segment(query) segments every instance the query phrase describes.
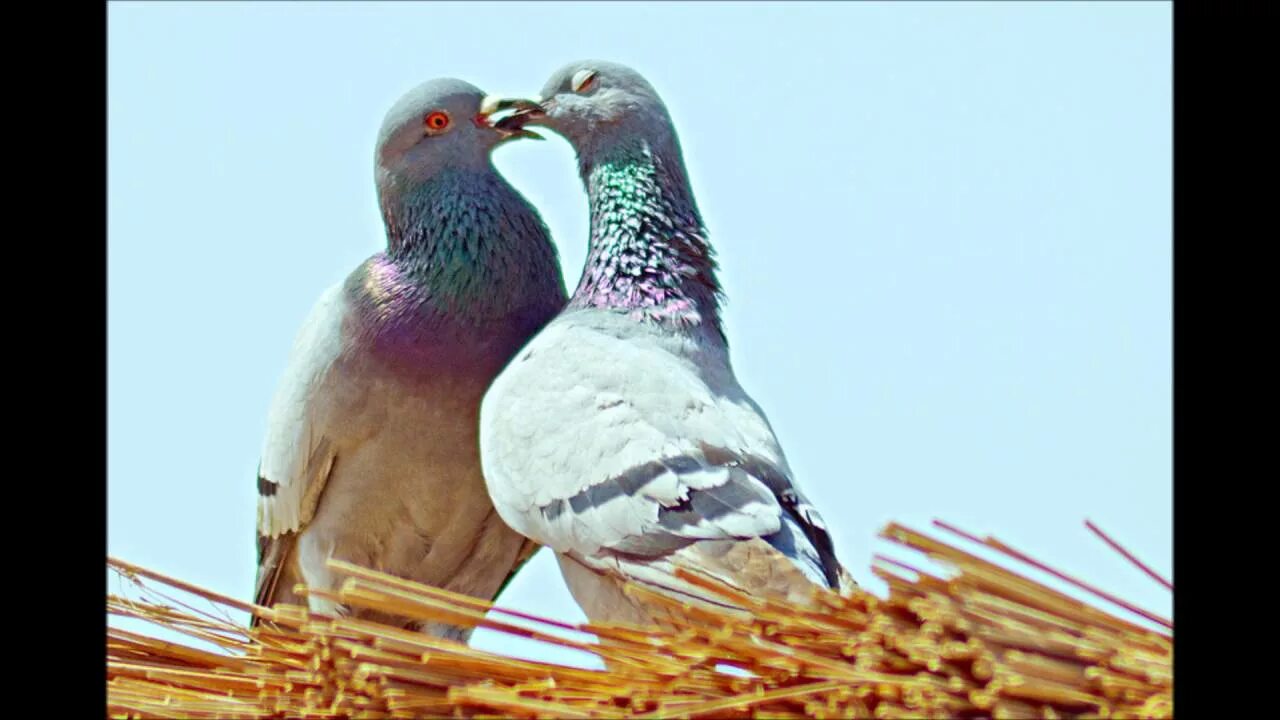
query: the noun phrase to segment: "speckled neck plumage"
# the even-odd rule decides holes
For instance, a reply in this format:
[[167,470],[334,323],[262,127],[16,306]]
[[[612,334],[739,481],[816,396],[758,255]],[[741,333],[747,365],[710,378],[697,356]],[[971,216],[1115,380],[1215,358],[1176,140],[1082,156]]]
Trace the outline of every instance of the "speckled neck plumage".
[[720,289],[715,273],[716,265],[676,142],[656,143],[641,140],[582,158],[580,168],[589,199],[591,222],[588,256],[581,280],[570,301],[569,308],[597,307],[632,311],[640,317],[681,326],[710,325],[723,338],[719,315]]
[[380,199],[388,236],[388,251],[373,258],[364,266],[364,303],[385,323],[400,319],[419,324],[437,320],[460,324],[475,324],[504,317],[520,310],[529,298],[563,298],[557,258],[546,229],[531,206],[490,168],[446,171],[427,182],[404,188],[392,184],[381,191]]

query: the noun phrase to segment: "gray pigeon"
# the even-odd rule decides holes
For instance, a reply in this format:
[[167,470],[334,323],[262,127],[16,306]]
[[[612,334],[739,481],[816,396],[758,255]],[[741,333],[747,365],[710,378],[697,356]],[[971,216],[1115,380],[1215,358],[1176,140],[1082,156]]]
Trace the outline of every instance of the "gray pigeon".
[[[325,567],[331,557],[480,598],[492,600],[517,567],[538,547],[510,529],[495,512],[482,481],[477,439],[479,403],[487,386],[518,349],[564,307],[566,297],[556,252],[538,212],[492,167],[491,150],[508,139],[538,136],[525,130],[495,128],[479,110],[484,95],[476,87],[455,79],[436,79],[411,90],[388,111],[378,137],[375,159],[376,184],[388,245],[323,294],[297,336],[284,378],[271,405],[259,472],[257,603],[300,602],[294,584],[334,591],[341,581]],[[407,619],[378,616],[313,597],[307,599],[312,610],[377,619],[465,641],[471,630],[446,625],[421,627]]]
[[663,612],[622,592],[624,579],[685,601],[715,601],[673,574],[676,566],[703,572],[750,593],[807,602],[815,585],[847,593],[856,586],[838,561],[823,519],[800,491],[765,415],[735,380],[719,315],[721,293],[711,248],[690,187],[677,136],[666,108],[652,87],[635,71],[613,63],[588,61],[570,64],[552,75],[539,100],[487,99],[487,111],[516,111],[496,122],[499,127],[545,126],[565,136],[575,148],[590,207],[590,238],[585,269],[566,309],[523,349],[492,385],[481,407],[481,458],[491,497],[503,519],[516,530],[554,549],[571,592],[591,621],[662,622]]

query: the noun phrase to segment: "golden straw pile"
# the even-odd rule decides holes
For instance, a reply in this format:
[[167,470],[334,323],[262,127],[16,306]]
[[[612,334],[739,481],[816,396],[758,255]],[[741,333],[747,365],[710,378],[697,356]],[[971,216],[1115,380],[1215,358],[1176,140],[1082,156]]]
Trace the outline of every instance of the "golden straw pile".
[[[759,601],[695,575],[683,576],[753,610],[750,622],[699,609],[675,607],[688,624],[673,632],[609,625],[572,626],[496,607],[488,618],[489,604],[346,564],[334,564],[349,577],[336,597],[347,603],[414,617],[481,626],[598,656],[609,669],[595,670],[510,658],[386,626],[281,606],[269,610],[206,591],[114,559],[108,565],[136,584],[140,600],[108,594],[108,613],[144,619],[222,648],[214,652],[108,627],[108,710],[110,717],[353,718],[467,716],[586,718],[663,717],[905,717],[1166,718],[1172,716],[1172,623],[1050,569],[991,538],[982,539],[936,521],[937,527],[1058,577],[1167,630],[1153,630],[1100,609],[963,550],[896,524],[880,533],[891,541],[918,551],[951,570],[946,579],[879,555],[872,571],[890,585],[887,599],[864,593],[848,599],[822,593],[823,613]],[[268,621],[252,630],[226,616],[227,608],[251,612]],[[156,585],[194,595],[212,612],[161,594]],[[1136,564],[1172,590],[1171,585],[1127,554]],[[598,640],[573,639],[579,630],[594,634]]]

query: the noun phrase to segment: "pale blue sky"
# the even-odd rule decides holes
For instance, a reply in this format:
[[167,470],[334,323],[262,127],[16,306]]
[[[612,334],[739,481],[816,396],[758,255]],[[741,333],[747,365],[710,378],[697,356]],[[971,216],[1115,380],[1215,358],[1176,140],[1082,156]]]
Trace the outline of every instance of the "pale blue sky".
[[[109,553],[247,599],[254,579],[255,472],[268,404],[296,329],[319,294],[384,244],[372,179],[373,140],[385,110],[407,89],[434,76],[458,76],[494,93],[531,94],[564,62],[592,57],[623,62],[643,72],[663,96],[677,125],[697,198],[721,260],[728,332],[738,377],[769,415],[802,486],[831,524],[840,556],[865,587],[884,588],[868,571],[871,554],[888,549],[873,534],[891,519],[922,527],[934,516],[1001,539],[1158,612],[1170,613],[1171,597],[1091,537],[1081,523],[1090,517],[1155,567],[1171,574],[1171,11],[1163,3],[642,3],[112,4],[108,38]],[[539,208],[555,236],[571,289],[586,250],[586,205],[569,145],[554,135],[547,143],[512,143],[496,152],[496,165]],[[516,580],[501,603],[572,621],[582,618],[545,551]],[[514,648],[512,641],[479,632],[479,646]]]

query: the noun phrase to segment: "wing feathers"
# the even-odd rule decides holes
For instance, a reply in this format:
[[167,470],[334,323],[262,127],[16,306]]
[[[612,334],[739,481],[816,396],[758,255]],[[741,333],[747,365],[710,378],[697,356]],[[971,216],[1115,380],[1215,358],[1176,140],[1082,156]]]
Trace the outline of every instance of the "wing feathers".
[[588,556],[599,551],[654,557],[671,553],[696,541],[762,538],[793,561],[813,582],[832,588],[840,586],[840,567],[821,516],[794,487],[782,471],[764,459],[704,444],[699,451],[647,462],[591,486],[567,498],[555,499],[539,510],[547,522],[567,529],[574,548]]

